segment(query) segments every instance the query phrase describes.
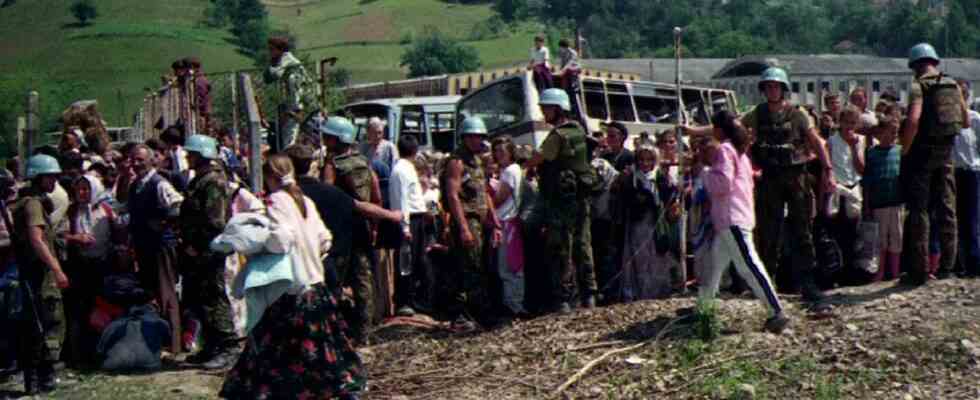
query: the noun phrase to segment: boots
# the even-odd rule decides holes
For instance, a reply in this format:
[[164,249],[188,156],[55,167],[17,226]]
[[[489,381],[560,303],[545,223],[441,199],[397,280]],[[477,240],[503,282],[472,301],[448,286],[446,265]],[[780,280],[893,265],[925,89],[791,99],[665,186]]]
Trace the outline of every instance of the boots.
[[36,370],[32,369],[24,368],[22,371],[23,375],[24,385],[24,392],[25,396],[34,396],[39,394],[40,392],[37,373],[36,374]]
[[813,271],[806,271],[801,278],[801,293],[803,301],[812,303],[811,307],[811,311],[817,313],[822,313],[830,310],[830,305],[828,304],[826,296],[816,283],[813,276]]
[[43,365],[37,369],[37,378],[38,388],[41,393],[48,393],[54,391],[57,385],[57,377],[54,365],[48,363],[48,365]]

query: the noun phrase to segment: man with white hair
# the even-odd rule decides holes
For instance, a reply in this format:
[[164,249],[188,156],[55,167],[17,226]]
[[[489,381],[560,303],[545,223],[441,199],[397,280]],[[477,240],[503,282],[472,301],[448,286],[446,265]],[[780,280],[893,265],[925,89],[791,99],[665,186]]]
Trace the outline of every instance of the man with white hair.
[[385,138],[385,122],[377,117],[372,117],[368,120],[367,135],[366,141],[361,144],[360,153],[368,158],[372,161],[378,161],[385,164],[390,170],[399,157],[398,151],[395,145],[390,141]]

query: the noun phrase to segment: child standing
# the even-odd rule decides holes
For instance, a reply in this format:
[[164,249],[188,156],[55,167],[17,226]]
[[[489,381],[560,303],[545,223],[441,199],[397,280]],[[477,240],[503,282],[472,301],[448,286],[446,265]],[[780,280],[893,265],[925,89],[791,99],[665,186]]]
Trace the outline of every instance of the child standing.
[[763,328],[772,333],[781,333],[790,322],[784,313],[779,299],[763,264],[755,249],[752,231],[755,227],[754,200],[753,194],[754,182],[752,164],[745,152],[749,142],[746,132],[739,123],[735,114],[729,111],[720,111],[713,116],[714,136],[720,143],[714,151],[713,161],[708,173],[704,175],[704,183],[710,196],[711,216],[716,232],[712,247],[713,268],[706,268],[699,292],[699,298],[703,300],[713,299],[717,293],[721,277],[730,264],[734,263],[737,272],[746,282],[757,298],[763,301],[770,315]]
[[854,245],[857,237],[858,223],[860,219],[863,200],[860,187],[861,179],[865,167],[864,158],[866,146],[864,140],[857,132],[861,125],[861,110],[849,105],[842,113],[839,121],[840,129],[838,133],[831,136],[827,143],[830,152],[834,176],[837,183],[837,195],[839,199],[839,212],[835,215],[831,215],[831,232],[841,247],[845,267],[852,265],[855,259]]
[[[899,189],[899,176],[901,156],[901,146],[895,143],[900,124],[901,115],[896,105],[888,105],[884,114],[879,115],[876,130],[877,144],[868,150],[863,183],[866,202],[866,213],[877,221],[879,226],[879,242],[881,247],[880,266],[874,278],[875,283],[884,279],[895,279],[899,276],[899,267],[902,244],[902,200]],[[886,269],[889,274],[885,277]]]
[[534,46],[530,51],[530,60],[527,69],[532,71],[535,84],[539,92],[553,87],[553,78],[550,69],[550,55],[549,50],[545,45],[545,37],[540,35],[535,37],[534,42]]

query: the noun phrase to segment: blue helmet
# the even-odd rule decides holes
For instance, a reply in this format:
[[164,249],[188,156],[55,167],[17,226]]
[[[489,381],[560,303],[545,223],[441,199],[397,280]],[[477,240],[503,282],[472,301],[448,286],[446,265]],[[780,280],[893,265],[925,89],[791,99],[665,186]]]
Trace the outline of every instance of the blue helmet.
[[43,154],[39,154],[29,158],[26,168],[26,176],[28,179],[32,179],[40,175],[51,174],[60,174],[62,171],[58,162],[54,157]]
[[489,133],[482,118],[473,116],[465,119],[462,124],[460,130],[460,135],[476,135],[485,136]]
[[785,94],[790,91],[788,75],[784,69],[776,67],[769,67],[762,73],[758,87],[761,92],[764,82],[777,82],[781,84]]
[[204,158],[211,160],[218,159],[217,145],[217,141],[213,138],[209,136],[197,134],[193,135],[189,136],[185,142],[184,149],[189,152],[197,152]]
[[350,145],[355,143],[356,129],[354,125],[347,118],[334,116],[328,118],[320,125],[319,129],[322,134],[335,137],[342,143]]
[[908,67],[912,68],[915,63],[923,59],[934,60],[938,66],[940,59],[936,51],[933,46],[927,43],[921,43],[912,47],[909,52]]
[[548,89],[542,92],[539,102],[539,105],[550,105],[559,107],[566,112],[571,110],[571,104],[567,93],[563,89],[551,88],[553,89]]

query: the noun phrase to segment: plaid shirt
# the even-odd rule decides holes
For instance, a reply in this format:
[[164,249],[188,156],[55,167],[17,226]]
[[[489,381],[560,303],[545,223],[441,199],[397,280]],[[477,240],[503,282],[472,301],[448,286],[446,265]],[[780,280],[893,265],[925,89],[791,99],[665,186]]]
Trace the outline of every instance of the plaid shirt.
[[897,206],[903,204],[899,188],[899,177],[901,157],[901,146],[895,145],[887,148],[877,145],[867,151],[865,171],[862,182],[867,194],[867,205],[872,209]]

